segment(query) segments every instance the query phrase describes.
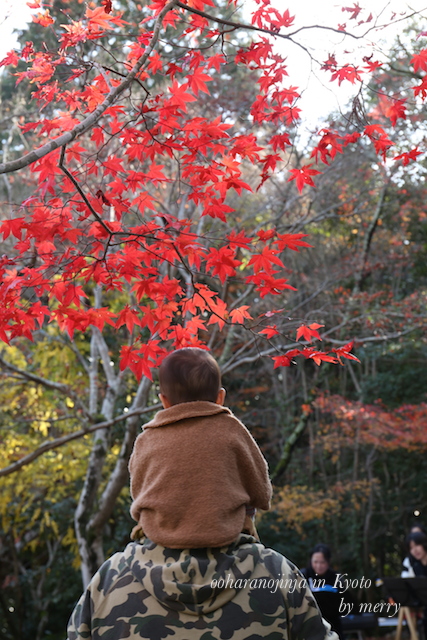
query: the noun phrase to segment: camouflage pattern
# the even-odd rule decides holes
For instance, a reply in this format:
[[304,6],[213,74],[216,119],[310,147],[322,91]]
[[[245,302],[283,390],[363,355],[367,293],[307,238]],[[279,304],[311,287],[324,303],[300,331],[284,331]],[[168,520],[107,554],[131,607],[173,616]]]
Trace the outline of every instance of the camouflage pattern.
[[319,640],[339,640],[322,618],[304,578],[293,564],[274,550],[267,549],[250,536],[242,534],[234,544],[221,548],[183,550],[167,549],[146,539],[128,544],[123,552],[117,553],[102,565],[73,611],[68,628],[68,639],[104,640],[137,639],[161,640],[165,638],[173,640]]

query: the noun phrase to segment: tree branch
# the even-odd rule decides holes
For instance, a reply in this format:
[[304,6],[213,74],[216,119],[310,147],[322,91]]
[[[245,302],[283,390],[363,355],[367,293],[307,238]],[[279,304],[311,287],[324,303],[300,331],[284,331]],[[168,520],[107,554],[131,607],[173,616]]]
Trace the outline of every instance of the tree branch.
[[76,179],[64,164],[64,159],[65,155],[66,145],[64,144],[61,149],[60,159],[58,165],[61,170],[73,184],[85,203],[89,210],[98,222],[111,237],[112,233],[110,229],[104,221],[95,210],[92,206],[84,192]]
[[110,420],[97,423],[87,429],[83,429],[63,436],[50,441],[45,442],[32,452],[8,466],[0,469],[0,477],[8,475],[17,471],[32,462],[46,452],[62,446],[72,441],[80,438],[88,434],[104,428],[108,428],[116,424],[125,420],[161,409],[162,404],[158,403],[149,407],[128,412]]
[[137,75],[146,63],[158,40],[163,19],[167,13],[173,9],[178,4],[177,0],[171,0],[162,10],[157,17],[151,40],[144,53],[123,81],[109,93],[103,102],[88,116],[72,129],[25,155],[12,161],[4,163],[0,163],[0,174],[17,171],[39,160],[48,154],[72,141],[90,129],[96,124],[103,114],[130,85],[135,79]]
[[360,262],[360,266],[358,271],[355,275],[355,281],[353,289],[353,295],[354,295],[360,292],[361,286],[365,276],[365,269],[373,235],[383,211],[383,207],[390,181],[390,177],[383,185],[380,192],[376,208],[368,229],[365,235],[362,254]]
[[[129,412],[127,415],[130,418],[126,420],[126,429],[123,440],[120,453],[117,459],[114,470],[110,476],[108,483],[100,498],[98,510],[88,523],[88,530],[99,532],[112,514],[118,495],[129,479],[128,465],[133,446],[137,433],[138,422],[137,418],[144,411],[148,409],[135,409],[138,407],[145,406],[147,402],[149,393],[152,383],[148,378],[143,378],[141,381]],[[151,412],[160,405],[156,405],[148,408]]]
[[336,32],[341,35],[347,35],[355,39],[359,39],[362,36],[357,36],[349,32],[340,30],[336,28],[319,25],[313,25],[300,28],[290,34],[282,34],[279,32],[272,29],[268,29],[244,23],[235,22],[214,16],[203,11],[199,10],[177,1],[176,6],[177,6],[187,11],[223,25],[232,27],[234,29],[242,29],[265,33],[273,36],[292,41],[296,45],[306,49],[299,43],[292,40],[292,36],[303,30],[314,29],[319,29]]
[[281,458],[275,467],[271,475],[271,479],[273,480],[279,477],[285,470],[290,463],[292,451],[300,435],[302,434],[306,427],[309,415],[309,412],[304,412],[299,421],[290,435],[287,439],[282,450]]
[[0,364],[6,369],[18,374],[21,377],[52,390],[58,391],[72,399],[75,404],[84,414],[86,418],[90,417],[88,409],[85,406],[81,401],[77,393],[67,385],[47,379],[24,370],[8,362],[0,355]]

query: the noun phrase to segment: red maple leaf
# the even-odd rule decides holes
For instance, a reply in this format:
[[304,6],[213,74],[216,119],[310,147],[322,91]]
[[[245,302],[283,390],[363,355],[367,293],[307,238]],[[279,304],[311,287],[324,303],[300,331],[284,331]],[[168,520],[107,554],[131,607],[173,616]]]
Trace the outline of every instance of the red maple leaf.
[[359,73],[359,69],[351,65],[345,65],[339,69],[335,69],[332,73],[331,81],[338,80],[339,86],[345,79],[353,84],[357,81],[362,81]]
[[335,357],[319,351],[304,349],[302,355],[308,359],[312,360],[319,366],[323,362],[337,363],[337,358]]
[[406,99],[402,99],[398,100],[393,100],[386,110],[385,115],[390,118],[393,126],[395,126],[398,119],[406,119],[406,104],[405,106]]
[[0,231],[3,235],[4,240],[8,238],[10,234],[11,234],[20,240],[22,237],[22,232],[25,227],[25,218],[21,217],[22,218],[5,219],[0,225]]
[[138,316],[138,312],[130,307],[127,303],[120,313],[116,322],[116,328],[118,328],[125,324],[131,334],[135,325],[141,326],[141,322]]
[[308,234],[277,234],[277,238],[276,242],[279,252],[287,248],[297,252],[299,251],[299,247],[307,247],[311,248],[313,246],[301,239],[308,236]]
[[151,54],[150,61],[150,62],[147,68],[154,75],[163,68],[163,62],[160,56],[157,51],[155,51]]
[[358,132],[354,132],[351,134],[346,134],[343,139],[343,143],[345,147],[349,144],[356,142],[361,136],[362,135]]
[[235,251],[226,246],[218,250],[215,248],[211,248],[206,258],[206,266],[207,272],[212,268],[212,275],[218,275],[223,284],[228,276],[234,276],[236,272],[236,267],[240,264],[239,260],[235,259]]
[[[21,52],[21,56],[24,60],[28,60],[30,56],[34,54],[33,42],[29,41],[27,41]],[[1,62],[0,65],[1,67]]]
[[209,307],[211,311],[211,315],[208,322],[208,325],[214,324],[218,324],[220,331],[225,324],[226,320],[228,316],[226,303],[222,299],[218,299],[215,301],[210,301]]
[[192,90],[195,95],[198,95],[199,91],[209,94],[209,91],[205,83],[212,81],[211,76],[203,72],[202,68],[196,68],[192,74],[187,75],[187,81],[188,87]]
[[408,165],[411,160],[416,160],[418,156],[422,154],[422,152],[418,151],[418,147],[415,148],[408,152],[404,152],[394,157],[393,160],[399,160],[401,159],[404,166]]
[[296,181],[297,188],[300,193],[302,192],[304,185],[315,186],[311,176],[318,175],[320,171],[310,168],[313,164],[309,164],[299,169],[297,168],[290,170],[291,176],[288,180],[288,182],[294,180]]
[[301,325],[298,329],[296,335],[296,339],[299,340],[302,336],[306,341],[311,342],[313,338],[320,340],[322,339],[317,330],[318,329],[325,326],[317,323],[313,323],[309,325]]
[[294,357],[302,355],[302,351],[298,349],[293,349],[280,356],[276,356],[272,357],[274,363],[274,368],[279,368],[277,367],[283,366],[287,367],[295,363],[293,359]]
[[277,255],[278,252],[270,249],[266,245],[261,253],[254,254],[248,263],[248,266],[254,265],[253,266],[255,273],[263,270],[267,272],[271,272],[272,268],[272,263],[283,268],[284,267],[283,263]]
[[267,335],[266,336],[268,340],[269,339],[276,335],[279,335],[279,331],[277,329],[277,325],[269,325],[264,328],[258,332],[258,333]]
[[361,11],[362,9],[359,5],[358,3],[354,3],[353,7],[342,7],[342,11],[352,13],[352,14],[349,19],[356,19]]
[[383,63],[381,63],[377,61],[371,61],[366,57],[362,59],[366,64],[366,65],[365,69],[369,72],[371,73],[375,71],[383,66]]
[[342,153],[341,136],[335,132],[328,129],[323,129],[319,132],[323,134],[318,144],[313,149],[311,153],[311,157],[315,157],[316,163],[318,162],[318,154],[321,158],[321,161],[328,165],[329,163],[329,159],[333,159],[337,153]]
[[329,54],[328,58],[323,64],[321,67],[322,70],[329,70],[336,69],[337,65],[337,62],[334,54]]
[[243,324],[245,319],[252,319],[252,317],[248,311],[249,307],[248,305],[244,305],[230,311],[229,315],[233,323],[236,323]]
[[178,83],[175,79],[171,87],[169,87],[169,91],[172,95],[169,101],[169,104],[178,106],[184,111],[186,111],[186,107],[188,102],[196,101],[196,98],[185,90],[189,87],[187,83],[180,85]]
[[158,181],[170,181],[165,175],[162,170],[165,165],[158,165],[153,162],[150,167],[147,173],[146,172],[146,177],[152,181],[156,186]]
[[89,29],[93,28],[98,29],[108,30],[114,28],[113,22],[117,21],[112,19],[114,18],[105,11],[104,7],[95,7],[93,10],[88,8],[86,10],[86,15],[88,22]]
[[231,233],[227,237],[228,242],[228,246],[233,249],[237,247],[241,248],[245,248],[251,243],[251,239],[245,235],[245,231],[241,230],[236,234],[234,228]]
[[289,367],[292,363],[292,359],[286,355],[283,355],[279,356],[273,356],[272,359],[274,362],[274,366],[273,368],[275,369],[279,367]]
[[427,95],[427,76],[424,76],[420,85],[413,87],[414,95],[415,96],[421,95],[422,98],[425,99]]
[[50,16],[50,13],[48,9],[43,13],[38,13],[37,15],[33,15],[32,18],[33,22],[40,25],[44,27],[46,27],[54,23],[54,19]]
[[266,229],[261,229],[257,231],[257,235],[262,242],[265,242],[275,237],[276,233],[275,229],[270,229],[264,230]]
[[206,331],[206,327],[205,323],[200,317],[200,315],[196,315],[186,322],[185,327],[191,334],[197,335],[198,331]]
[[227,221],[226,214],[234,211],[233,208],[225,204],[223,200],[216,198],[210,198],[210,200],[206,202],[205,206],[201,214],[203,216],[209,216],[213,218],[217,218],[225,222]]
[[360,360],[355,356],[351,353],[351,351],[354,345],[354,340],[353,340],[348,343],[337,349],[332,349],[332,350],[336,355],[341,365],[342,363],[340,358],[344,358],[355,361],[360,362]]
[[132,202],[132,206],[137,206],[142,213],[146,208],[151,210],[156,211],[155,203],[153,198],[148,192],[142,191]]
[[385,159],[386,152],[390,147],[394,145],[394,142],[387,138],[387,136],[383,128],[379,125],[373,124],[365,127],[365,134],[370,138],[374,145],[376,152],[380,155]]
[[287,279],[274,277],[275,271],[271,271],[268,273],[260,271],[253,276],[249,276],[245,279],[247,283],[252,283],[256,285],[256,290],[259,291],[262,298],[269,294],[274,295],[279,295],[285,290],[289,290],[296,291],[296,288],[288,284]]
[[285,150],[287,146],[291,146],[292,144],[288,133],[284,133],[280,134],[277,134],[273,136],[270,140],[270,144],[271,144],[274,151],[277,151],[278,148],[282,149],[280,150]]
[[20,60],[20,56],[17,54],[15,50],[10,50],[7,54],[0,62],[0,67],[5,66],[11,65],[15,67],[17,66]]
[[425,48],[420,51],[412,57],[411,62],[414,68],[415,73],[416,72],[420,70],[423,71],[427,71],[427,48]]

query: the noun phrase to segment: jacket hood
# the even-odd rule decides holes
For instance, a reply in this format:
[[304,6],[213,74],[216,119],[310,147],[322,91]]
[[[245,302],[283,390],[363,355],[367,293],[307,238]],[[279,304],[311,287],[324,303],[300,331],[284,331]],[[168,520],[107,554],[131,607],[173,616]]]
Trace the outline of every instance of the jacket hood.
[[193,401],[195,402],[180,403],[159,411],[151,421],[144,424],[143,428],[166,426],[170,424],[174,424],[182,420],[187,420],[193,417],[197,418],[216,415],[221,413],[225,413],[232,415],[231,411],[226,407],[212,402],[204,401]]
[[196,616],[207,614],[220,608],[233,599],[239,589],[239,579],[243,589],[244,580],[251,578],[260,559],[260,548],[262,548],[253,537],[241,533],[237,541],[227,547],[220,548],[200,549],[185,550],[177,549],[167,549],[146,539],[141,543],[133,542],[125,548],[125,560],[134,576],[153,597],[170,609]]

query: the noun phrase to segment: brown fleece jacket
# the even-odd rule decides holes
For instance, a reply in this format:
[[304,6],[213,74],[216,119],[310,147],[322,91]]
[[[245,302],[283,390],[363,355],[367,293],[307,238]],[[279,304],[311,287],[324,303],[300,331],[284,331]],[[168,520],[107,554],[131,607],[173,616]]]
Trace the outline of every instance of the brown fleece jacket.
[[132,516],[141,526],[146,536],[155,543],[171,548],[219,547],[233,542],[242,530],[247,506],[268,510],[272,493],[267,464],[257,444],[245,426],[226,407],[210,402],[199,401],[178,404],[158,412],[152,421],[144,425],[144,430],[136,439],[129,465],[131,480]]

